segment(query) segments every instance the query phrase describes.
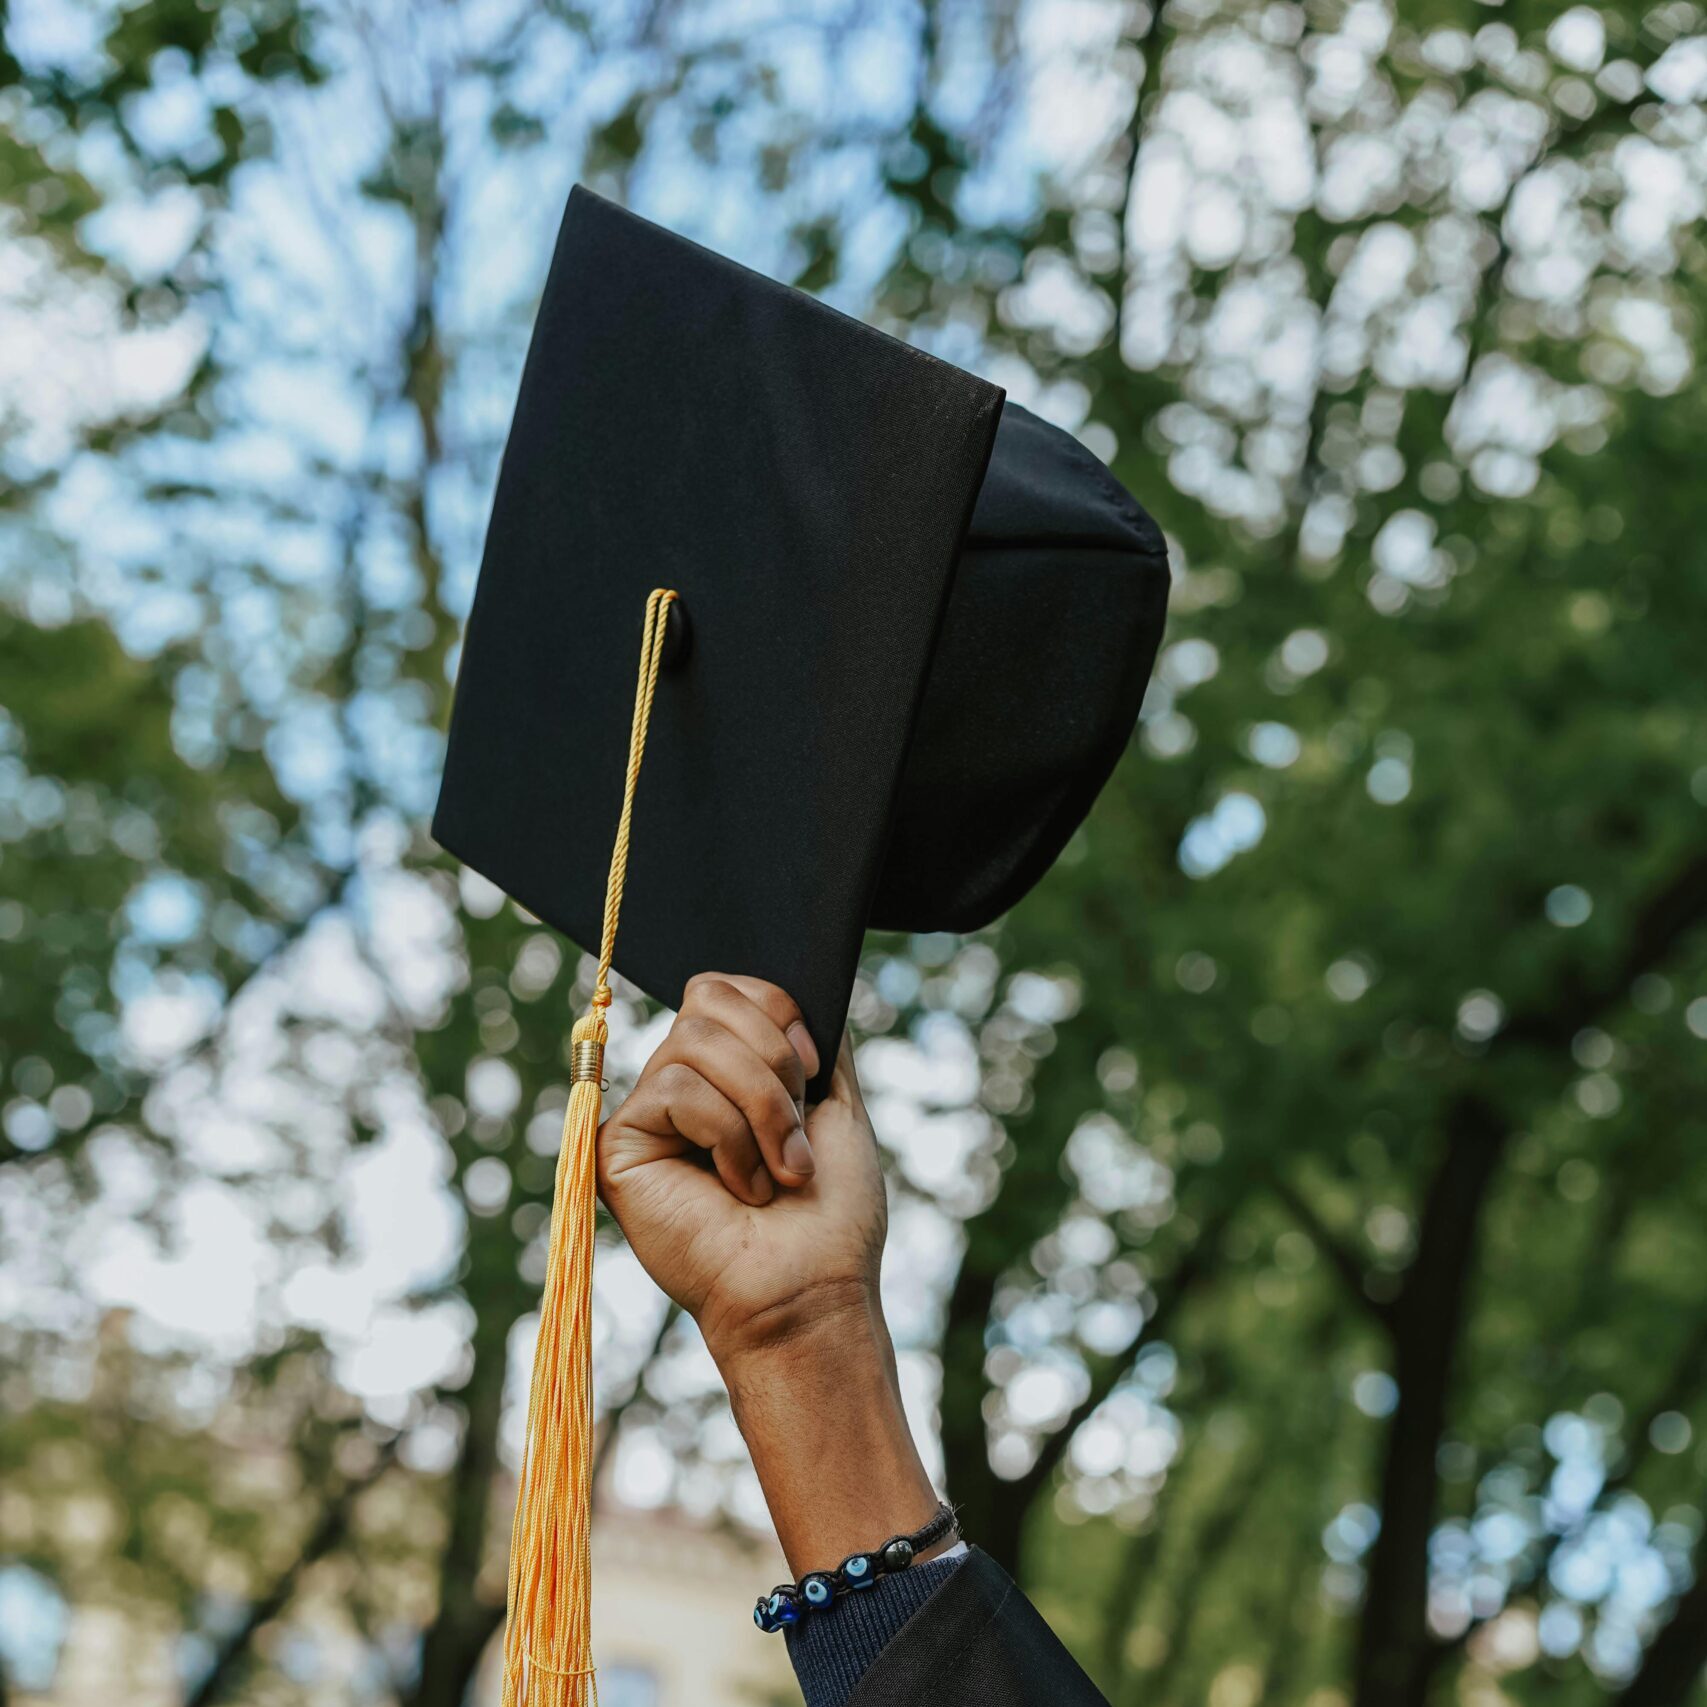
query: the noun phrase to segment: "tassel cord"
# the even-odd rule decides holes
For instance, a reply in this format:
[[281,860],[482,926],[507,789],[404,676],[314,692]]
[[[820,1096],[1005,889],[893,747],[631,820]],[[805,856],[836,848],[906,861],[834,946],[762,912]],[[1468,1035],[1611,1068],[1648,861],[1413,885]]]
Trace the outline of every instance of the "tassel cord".
[[591,1280],[595,1237],[596,1157],[610,972],[628,865],[633,808],[660,668],[669,607],[678,595],[659,588],[647,600],[622,805],[608,875],[597,970],[590,1011],[574,1025],[571,1050],[572,1080],[557,1168],[528,1412],[525,1452],[511,1534],[503,1660],[503,1707],[597,1707],[597,1688],[591,1654],[590,1575],[592,1424],[591,1385]]

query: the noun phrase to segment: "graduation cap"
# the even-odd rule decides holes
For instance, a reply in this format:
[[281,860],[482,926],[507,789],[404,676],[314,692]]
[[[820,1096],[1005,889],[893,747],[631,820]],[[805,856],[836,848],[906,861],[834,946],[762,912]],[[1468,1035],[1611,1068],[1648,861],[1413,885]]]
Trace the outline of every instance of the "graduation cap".
[[560,1163],[523,1482],[513,1537],[505,1703],[564,1707],[590,1697],[585,1561],[591,1424],[587,1358],[595,1142],[610,967],[671,1007],[698,971],[744,972],[776,983],[798,1002],[825,1069],[834,1061],[866,927],[966,931],[990,922],[1035,884],[1081,821],[1130,738],[1161,631],[1167,594],[1166,553],[1157,527],[1093,454],[983,381],[576,188],[569,199],[519,392],[459,671],[434,837],[543,920],[600,956],[593,1009],[573,1031],[571,1102]]

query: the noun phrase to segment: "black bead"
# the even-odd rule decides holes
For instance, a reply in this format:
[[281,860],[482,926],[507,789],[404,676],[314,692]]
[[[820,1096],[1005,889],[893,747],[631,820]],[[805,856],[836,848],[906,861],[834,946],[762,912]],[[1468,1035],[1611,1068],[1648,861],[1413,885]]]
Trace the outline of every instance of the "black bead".
[[882,1555],[886,1571],[897,1572],[906,1569],[912,1561],[914,1554],[913,1544],[905,1536],[893,1540],[884,1547]]

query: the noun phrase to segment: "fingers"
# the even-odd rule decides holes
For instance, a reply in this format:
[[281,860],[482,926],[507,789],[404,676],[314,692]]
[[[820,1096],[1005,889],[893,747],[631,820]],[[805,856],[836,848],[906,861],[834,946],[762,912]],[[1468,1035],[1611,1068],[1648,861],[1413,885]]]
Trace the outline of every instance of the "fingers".
[[[707,975],[692,980],[685,993],[681,1012],[612,1125],[667,1145],[682,1141],[708,1152],[724,1185],[740,1200],[757,1206],[771,1199],[775,1183],[801,1187],[813,1176],[814,1161],[804,1129],[802,1098],[809,1068],[789,1033],[806,1034],[797,1008],[783,992],[756,979]],[[816,1062],[808,1037],[806,1052]]]
[[[747,1116],[768,1166],[781,1184],[800,1185],[814,1172],[814,1160],[805,1129],[804,1089],[809,1070],[790,1034],[806,1035],[798,1008],[782,990],[756,979],[705,974],[689,982],[682,1009],[665,1049],[675,1045]],[[732,1047],[712,1034],[718,1028],[743,1047]],[[814,1063],[817,1057],[806,1037],[806,1046]]]
[[758,1206],[770,1201],[775,1189],[746,1116],[710,1080],[683,1061],[672,1061],[650,1075],[643,1093],[650,1107],[636,1111],[656,1131],[658,1123],[696,1147],[709,1152],[720,1179],[735,1197]]
[[[736,1017],[737,1010],[762,1015],[785,1039],[800,1064],[807,1080],[817,1075],[821,1061],[799,1007],[787,993],[774,984],[741,974],[702,973],[691,979],[685,989],[682,1012],[701,1011],[701,1004],[716,1004],[708,1010],[722,1016]],[[730,991],[745,999],[745,1005],[728,1001]],[[761,1055],[767,1052],[755,1041]]]
[[766,1165],[781,1184],[803,1185],[814,1170],[797,1103],[790,1089],[766,1061],[743,1040],[711,1020],[682,1017],[660,1049],[660,1054],[697,1072],[740,1111],[758,1145]]

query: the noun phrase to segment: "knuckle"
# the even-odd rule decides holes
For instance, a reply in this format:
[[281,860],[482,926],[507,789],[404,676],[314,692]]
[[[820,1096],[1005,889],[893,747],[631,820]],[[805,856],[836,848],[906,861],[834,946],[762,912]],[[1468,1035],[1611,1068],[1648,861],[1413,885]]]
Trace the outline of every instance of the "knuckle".
[[701,1076],[690,1066],[683,1062],[675,1061],[664,1066],[655,1077],[655,1085],[660,1095],[667,1100],[680,1098],[697,1090]]
[[601,1133],[601,1139],[595,1148],[595,1183],[601,1197],[608,1193],[615,1175],[613,1171],[613,1143],[604,1139]]
[[624,1169],[634,1160],[644,1141],[642,1135],[615,1116],[601,1128],[595,1148],[595,1165],[596,1185],[601,1196],[608,1199],[612,1192],[619,1190]]
[[702,1055],[717,1049],[725,1035],[724,1027],[701,1014],[684,1014],[675,1023],[672,1033],[677,1048],[685,1054]]
[[781,1086],[772,1081],[770,1089],[760,1100],[750,1116],[754,1130],[766,1139],[780,1143],[799,1123],[799,1117],[793,1102]]
[[766,1008],[784,1027],[801,1018],[800,1010],[791,996],[779,986],[766,983],[762,987],[766,993]]
[[803,1068],[798,1056],[786,1038],[780,1038],[766,1049],[764,1058],[773,1073],[787,1086],[791,1087],[795,1082],[803,1079]]
[[713,972],[702,972],[691,976],[684,987],[683,1009],[692,1004],[696,1005],[719,996],[729,987],[724,975]]

